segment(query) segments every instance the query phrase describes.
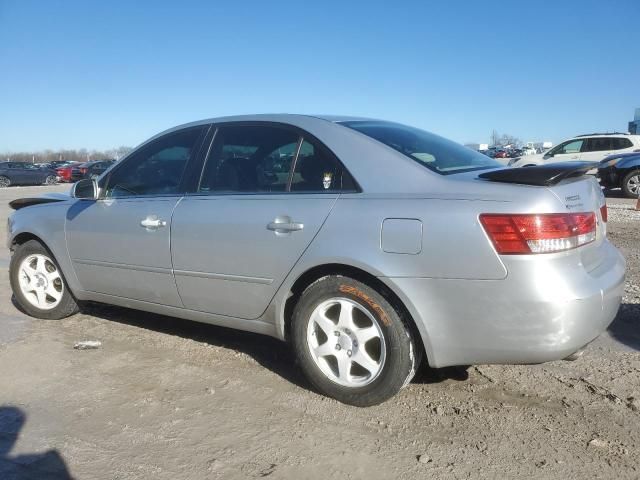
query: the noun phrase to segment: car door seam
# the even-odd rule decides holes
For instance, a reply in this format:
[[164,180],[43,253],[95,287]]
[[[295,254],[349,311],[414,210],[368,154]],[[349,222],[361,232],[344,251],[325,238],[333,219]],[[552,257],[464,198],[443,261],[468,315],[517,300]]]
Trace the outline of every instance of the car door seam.
[[173,221],[176,210],[182,201],[186,197],[183,195],[178,200],[172,209],[169,221],[169,250],[171,266],[171,273],[174,283],[175,289],[183,309],[186,308],[184,301],[181,296],[177,283],[173,259]]

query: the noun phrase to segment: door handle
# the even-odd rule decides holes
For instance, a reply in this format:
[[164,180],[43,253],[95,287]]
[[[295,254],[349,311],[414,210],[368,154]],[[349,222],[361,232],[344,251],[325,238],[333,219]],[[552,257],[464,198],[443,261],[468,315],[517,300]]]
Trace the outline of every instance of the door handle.
[[166,226],[166,221],[160,219],[155,215],[151,215],[144,219],[140,222],[140,226],[141,226],[148,230],[155,230],[162,227]]
[[267,225],[267,229],[273,231],[277,234],[287,234],[291,232],[298,231],[302,230],[304,227],[303,223],[293,222],[290,217],[286,216],[279,216],[272,222]]

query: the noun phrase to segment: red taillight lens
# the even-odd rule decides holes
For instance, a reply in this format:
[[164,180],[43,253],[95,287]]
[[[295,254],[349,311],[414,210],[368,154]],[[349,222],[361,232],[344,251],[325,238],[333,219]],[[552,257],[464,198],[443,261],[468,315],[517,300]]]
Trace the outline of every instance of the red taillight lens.
[[561,251],[579,247],[595,240],[596,236],[596,222],[595,213],[590,212],[586,213],[536,214],[480,214],[480,221],[499,254],[518,254],[549,253]]
[[608,220],[608,211],[606,203],[603,205],[602,205],[600,209],[602,221],[606,223]]

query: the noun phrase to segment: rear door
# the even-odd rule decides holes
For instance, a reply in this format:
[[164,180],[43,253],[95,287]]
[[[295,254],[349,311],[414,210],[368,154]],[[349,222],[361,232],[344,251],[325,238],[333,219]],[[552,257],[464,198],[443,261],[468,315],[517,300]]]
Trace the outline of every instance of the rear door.
[[194,194],[184,197],[174,212],[171,238],[174,272],[179,293],[185,308],[246,319],[256,319],[263,313],[288,273],[318,232],[343,188],[353,188],[353,184],[344,180],[348,175],[339,162],[327,148],[296,129],[268,124],[245,125],[230,124],[218,127],[200,182]]
[[598,162],[602,160],[613,152],[613,138],[609,137],[592,137],[587,139],[586,145],[583,149],[580,160],[592,162]]
[[151,142],[135,152],[101,181],[102,198],[95,200],[78,200],[68,211],[65,231],[69,253],[82,289],[93,292],[178,307],[182,307],[173,278],[170,248],[171,216],[184,192],[185,178],[189,174],[189,165],[196,161],[206,127],[193,127],[165,135]]

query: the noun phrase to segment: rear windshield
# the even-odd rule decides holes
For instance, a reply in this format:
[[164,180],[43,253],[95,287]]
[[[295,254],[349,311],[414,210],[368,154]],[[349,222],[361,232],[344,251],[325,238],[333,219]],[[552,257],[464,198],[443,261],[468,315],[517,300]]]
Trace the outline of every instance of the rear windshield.
[[450,174],[490,168],[503,167],[500,163],[471,149],[444,138],[416,128],[390,122],[378,121],[347,121],[340,124],[360,132],[392,148],[414,160],[435,172],[442,174]]

